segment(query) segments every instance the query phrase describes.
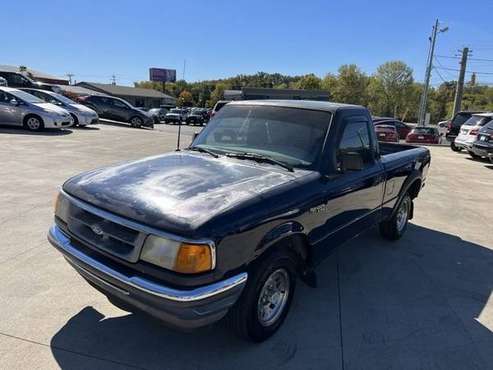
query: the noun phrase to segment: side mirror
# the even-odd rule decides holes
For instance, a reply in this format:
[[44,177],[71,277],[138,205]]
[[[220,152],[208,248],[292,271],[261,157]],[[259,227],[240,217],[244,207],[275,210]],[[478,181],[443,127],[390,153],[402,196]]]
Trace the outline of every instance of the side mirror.
[[14,106],[18,106],[19,104],[18,100],[15,99],[11,99],[10,102],[10,104]]
[[338,168],[341,172],[354,171],[359,171],[364,169],[364,162],[361,153],[357,152],[343,152],[339,154],[339,159]]
[[199,136],[200,133],[198,132],[194,132],[192,138],[192,142],[196,140],[195,139]]

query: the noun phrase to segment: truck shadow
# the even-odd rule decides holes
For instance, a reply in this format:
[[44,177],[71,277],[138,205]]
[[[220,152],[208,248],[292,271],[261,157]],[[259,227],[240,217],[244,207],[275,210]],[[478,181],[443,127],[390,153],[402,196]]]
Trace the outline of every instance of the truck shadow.
[[[62,369],[84,368],[84,360],[90,358],[105,361],[102,366],[183,369],[242,369],[273,368],[294,369],[341,368],[341,353],[344,353],[345,369],[419,368],[461,369],[486,368],[493,362],[493,340],[491,312],[487,328],[485,309],[493,289],[493,253],[491,249],[461,239],[455,236],[411,224],[404,238],[395,243],[383,241],[374,229],[340,247],[319,268],[319,288],[313,289],[299,284],[290,314],[281,330],[267,342],[260,344],[251,344],[238,339],[222,323],[191,333],[180,333],[164,327],[152,319],[140,314],[129,314],[118,317],[107,317],[92,307],[86,307],[70,319],[51,339],[51,348],[54,357]],[[79,354],[69,357],[68,352]]]

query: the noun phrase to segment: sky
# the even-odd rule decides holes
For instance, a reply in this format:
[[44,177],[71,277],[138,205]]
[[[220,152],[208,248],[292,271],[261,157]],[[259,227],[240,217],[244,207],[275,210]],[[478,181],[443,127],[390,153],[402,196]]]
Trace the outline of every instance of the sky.
[[[493,0],[407,1],[335,1],[304,0],[263,1],[253,0],[210,1],[188,0],[177,1],[121,0],[50,1],[26,0],[3,2],[1,8],[1,22],[4,36],[0,45],[0,64],[23,65],[55,75],[74,74],[74,80],[109,83],[114,73],[118,84],[132,85],[134,81],[148,80],[148,67],[172,68],[177,70],[177,77],[192,81],[223,78],[260,71],[293,75],[313,73],[321,77],[328,73],[336,73],[339,65],[353,63],[369,74],[374,73],[379,65],[390,60],[402,60],[414,69],[416,81],[423,81],[431,29],[437,17],[443,27],[448,26],[449,30],[438,35],[436,52],[438,56],[435,66],[458,69],[458,59],[442,57],[455,57],[461,48],[468,46],[473,50],[471,58],[488,59],[492,61],[470,61],[468,71],[484,72],[478,75],[478,82],[493,83],[493,26],[487,19],[493,12]],[[457,72],[443,69],[433,72],[432,84],[457,78]]]

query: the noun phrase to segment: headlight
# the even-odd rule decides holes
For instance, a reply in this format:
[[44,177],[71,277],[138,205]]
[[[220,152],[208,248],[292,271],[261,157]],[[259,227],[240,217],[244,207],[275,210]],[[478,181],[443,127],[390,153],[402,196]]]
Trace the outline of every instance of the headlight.
[[215,266],[215,259],[214,246],[207,244],[194,244],[175,241],[151,235],[146,239],[141,255],[140,259],[158,266],[174,271],[187,274],[203,272],[212,270]]
[[64,196],[63,196],[62,192],[59,192],[56,197],[55,202],[55,215],[59,218],[66,223],[68,222],[69,202],[68,199]]

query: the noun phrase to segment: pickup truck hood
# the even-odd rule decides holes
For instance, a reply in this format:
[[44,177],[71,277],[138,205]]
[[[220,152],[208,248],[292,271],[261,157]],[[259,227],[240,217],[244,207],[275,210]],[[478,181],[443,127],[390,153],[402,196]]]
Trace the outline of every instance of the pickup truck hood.
[[274,165],[262,164],[223,157],[217,159],[203,153],[181,152],[162,155],[87,172],[70,179],[64,184],[64,190],[73,196],[106,210],[160,229],[185,233],[191,233],[209,220],[231,208],[258,197],[272,189],[291,182],[309,171],[300,170],[290,172]]

